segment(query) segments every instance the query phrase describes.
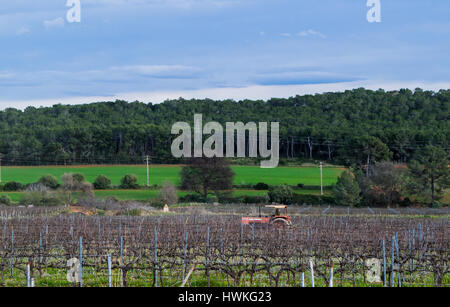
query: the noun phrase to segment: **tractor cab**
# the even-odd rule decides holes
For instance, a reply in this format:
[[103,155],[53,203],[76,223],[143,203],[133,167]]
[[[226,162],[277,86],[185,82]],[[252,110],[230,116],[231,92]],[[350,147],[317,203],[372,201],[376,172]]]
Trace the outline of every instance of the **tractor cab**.
[[276,210],[275,211],[274,213],[271,217],[271,224],[283,226],[283,225],[290,226],[291,224],[290,217],[288,214],[287,209],[288,205],[267,205],[264,207],[268,208],[272,208]]

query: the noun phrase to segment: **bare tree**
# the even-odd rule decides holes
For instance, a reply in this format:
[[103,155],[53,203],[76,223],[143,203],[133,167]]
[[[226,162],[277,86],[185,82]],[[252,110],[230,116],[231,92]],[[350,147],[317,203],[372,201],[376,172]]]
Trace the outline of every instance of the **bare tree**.
[[177,190],[174,184],[170,182],[166,181],[163,184],[161,189],[159,193],[159,199],[166,204],[176,204],[178,201],[178,197]]

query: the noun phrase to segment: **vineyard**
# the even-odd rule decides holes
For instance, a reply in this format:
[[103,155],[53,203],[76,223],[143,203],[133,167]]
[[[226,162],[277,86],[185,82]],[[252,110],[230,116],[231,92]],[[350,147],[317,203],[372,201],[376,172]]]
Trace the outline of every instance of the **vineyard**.
[[171,216],[119,217],[68,215],[60,215],[57,209],[41,209],[33,211],[34,216],[2,216],[0,223],[0,284],[4,286],[59,286],[64,287],[151,286],[155,287],[194,286],[276,286],[280,287],[327,286],[449,286],[449,218],[436,216],[432,218],[398,216],[375,214],[371,216],[351,214],[301,214],[300,209],[293,217],[293,228],[275,228],[269,225],[259,226],[241,225],[238,215],[224,214],[220,215],[180,214]]

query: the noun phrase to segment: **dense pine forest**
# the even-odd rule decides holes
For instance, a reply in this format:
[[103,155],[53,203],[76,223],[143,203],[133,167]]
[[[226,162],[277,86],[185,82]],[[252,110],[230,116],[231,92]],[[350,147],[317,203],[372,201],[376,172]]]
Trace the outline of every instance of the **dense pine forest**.
[[57,105],[39,108],[29,107],[22,111],[10,107],[0,112],[0,150],[3,165],[27,165],[97,163],[141,163],[146,155],[150,155],[153,163],[176,163],[170,152],[171,141],[177,136],[170,134],[172,125],[178,121],[193,122],[193,113],[203,113],[203,121],[234,122],[280,122],[280,158],[309,159],[322,160],[345,165],[364,164],[366,160],[381,161],[409,162],[415,151],[429,144],[448,150],[450,138],[450,90],[435,92],[417,89],[413,91],[408,90],[390,91],[357,89],[350,91],[291,97],[287,99],[271,99],[267,101],[199,100],[176,99],[159,104],[120,101],[75,105]]

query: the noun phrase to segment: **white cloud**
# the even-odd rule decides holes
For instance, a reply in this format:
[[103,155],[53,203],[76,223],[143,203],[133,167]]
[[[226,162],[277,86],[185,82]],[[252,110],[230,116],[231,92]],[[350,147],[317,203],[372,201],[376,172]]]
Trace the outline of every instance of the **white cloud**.
[[322,33],[311,29],[303,31],[302,31],[296,34],[296,35],[301,37],[314,36],[318,36],[323,39],[327,38],[325,37],[327,36]]
[[290,37],[293,35],[290,33],[281,33],[280,35],[284,37]]
[[63,27],[64,25],[64,19],[61,17],[59,17],[53,20],[45,20],[43,23],[46,28],[59,27]]
[[117,72],[122,72],[135,73],[143,75],[152,76],[157,76],[174,74],[187,75],[194,73],[198,71],[198,69],[194,67],[181,65],[131,65],[129,66],[121,66],[111,67],[110,71]]

